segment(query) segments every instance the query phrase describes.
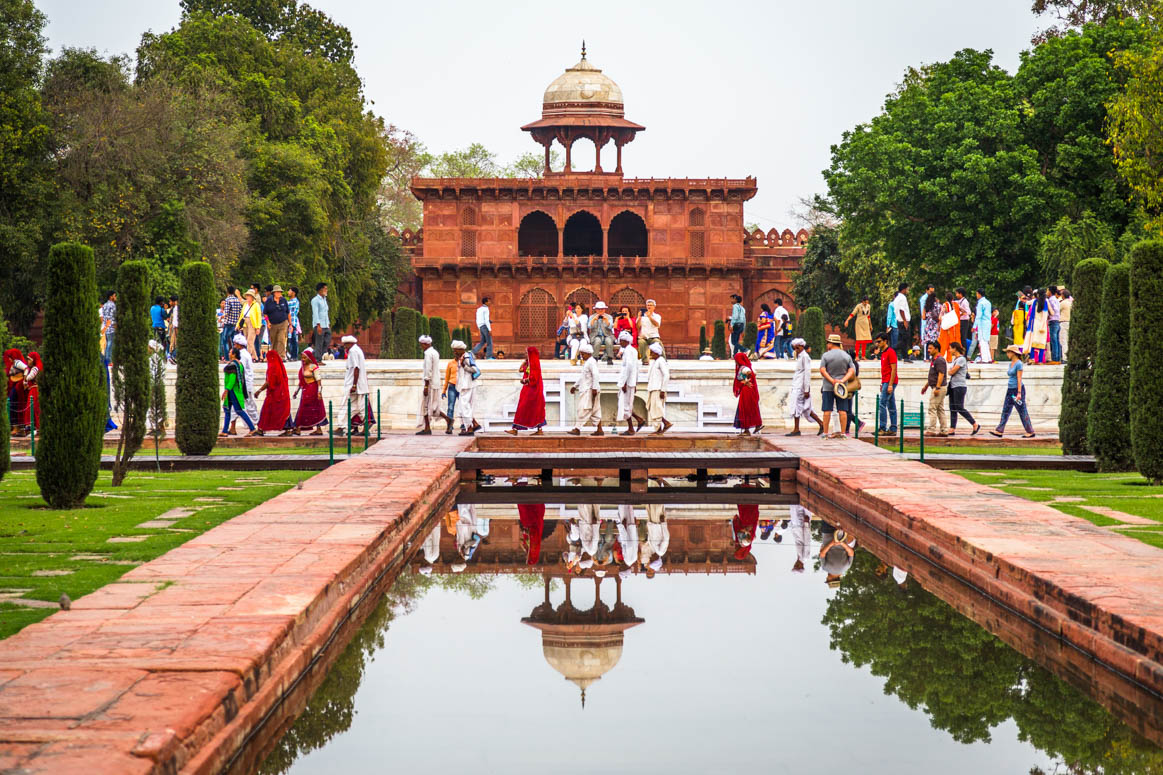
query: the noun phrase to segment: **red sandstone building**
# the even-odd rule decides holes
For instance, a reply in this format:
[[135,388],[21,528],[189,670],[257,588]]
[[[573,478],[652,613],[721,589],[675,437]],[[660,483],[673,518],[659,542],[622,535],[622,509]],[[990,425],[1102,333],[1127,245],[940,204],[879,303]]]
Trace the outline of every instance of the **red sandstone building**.
[[[781,295],[791,309],[790,283],[800,264],[807,232],[745,232],[743,204],[757,193],[756,178],[670,179],[630,178],[623,175],[623,148],[646,128],[625,119],[621,88],[586,59],[584,47],[581,60],[552,82],[545,92],[541,119],[521,127],[545,148],[546,168],[542,178],[413,178],[410,190],[424,203],[422,232],[402,235],[416,274],[416,288],[424,314],[445,318],[451,327],[472,324],[481,298],[491,297],[492,335],[500,348],[513,353],[532,343],[548,353],[566,303],[581,302],[588,310],[600,299],[614,309],[627,304],[635,315],[647,298],[656,298],[663,320],[661,337],[673,354],[692,356],[697,349],[701,324],[726,317],[733,292],[741,294],[753,320],[761,304]],[[573,155],[575,141],[585,138],[598,150],[592,166]],[[550,170],[550,152],[555,141],[564,148],[564,170]],[[603,171],[601,152],[613,142],[616,168]]]

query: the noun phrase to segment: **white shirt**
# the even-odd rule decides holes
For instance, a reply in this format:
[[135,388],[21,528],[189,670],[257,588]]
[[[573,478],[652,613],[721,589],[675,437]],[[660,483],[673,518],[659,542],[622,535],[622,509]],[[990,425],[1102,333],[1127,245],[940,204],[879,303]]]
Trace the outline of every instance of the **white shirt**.
[[475,366],[475,362],[469,353],[465,353],[458,365],[456,383],[457,390],[462,395],[471,390],[475,390],[475,381],[472,376],[470,364]]
[[896,318],[899,322],[902,318],[906,322],[911,321],[909,306],[907,298],[903,293],[898,293],[893,302],[894,311],[896,315]]
[[170,323],[171,327],[177,327],[179,318],[178,317],[179,314],[178,305],[174,305],[170,311]]
[[659,331],[661,323],[661,317],[656,311],[654,314],[646,313],[640,316],[639,325],[639,336],[643,338],[656,338],[660,336]]
[[359,369],[358,381],[355,385],[357,395],[370,393],[367,380],[367,373],[365,356],[358,344],[353,344],[348,352],[346,360],[346,369],[344,383],[344,394],[349,393],[352,388],[355,369]]
[[800,354],[796,358],[796,368],[793,378],[791,392],[793,399],[810,389],[811,371],[811,356],[805,351],[801,350]]
[[660,390],[663,391],[667,390],[669,379],[669,367],[664,356],[660,356],[650,361],[648,373],[648,383],[647,387],[648,391]]
[[638,379],[639,367],[638,354],[636,348],[632,346],[627,346],[622,349],[622,363],[617,385],[619,389],[627,385],[635,387]]
[[600,382],[597,361],[592,355],[581,364],[581,370],[574,384],[579,395],[583,395],[589,391],[594,390],[600,390]]
[[775,331],[776,335],[782,334],[784,323],[784,318],[790,317],[788,312],[784,306],[780,305],[775,310],[773,314],[776,328]]
[[439,369],[439,354],[435,348],[431,346],[424,350],[422,366],[422,379],[429,383],[430,389],[435,388],[438,384],[439,377],[438,373]]
[[239,359],[243,366],[244,375],[244,379],[248,396],[253,396],[253,359],[246,348],[241,348]]
[[478,328],[489,327],[491,328],[490,321],[489,307],[483,304],[476,309],[476,324]]

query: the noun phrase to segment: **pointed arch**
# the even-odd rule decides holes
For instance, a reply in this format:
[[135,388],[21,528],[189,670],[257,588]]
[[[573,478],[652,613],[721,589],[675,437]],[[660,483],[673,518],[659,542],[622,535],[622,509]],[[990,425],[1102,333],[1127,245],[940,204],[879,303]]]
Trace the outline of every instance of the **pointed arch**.
[[648,235],[645,222],[638,214],[628,210],[624,210],[615,215],[609,224],[607,255],[611,257],[640,257],[648,255]]
[[601,256],[603,252],[603,236],[601,223],[595,215],[585,210],[579,210],[570,216],[565,223],[562,239],[562,251],[564,256]]
[[518,232],[518,256],[558,256],[558,231],[556,223],[552,217],[543,211],[537,209],[527,214],[522,218]]
[[630,309],[632,316],[640,308],[645,306],[645,298],[641,293],[634,289],[629,287],[623,287],[611,295],[610,299],[608,303],[611,309],[614,313],[618,312],[622,306],[626,306]]

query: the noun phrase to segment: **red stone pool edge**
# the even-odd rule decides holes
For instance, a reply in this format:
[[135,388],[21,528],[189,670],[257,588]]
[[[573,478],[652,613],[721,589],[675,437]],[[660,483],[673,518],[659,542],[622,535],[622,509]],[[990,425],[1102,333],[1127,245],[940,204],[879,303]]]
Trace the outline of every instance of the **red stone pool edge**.
[[[307,694],[307,684],[294,684],[331,639],[342,644],[367,611],[378,580],[405,556],[418,528],[453,496],[457,482],[452,458],[473,439],[394,435],[367,451],[187,543],[0,644],[0,771],[112,773],[218,773],[231,759],[265,716],[277,714],[265,735],[282,727],[294,713],[279,709],[282,698]],[[1163,691],[1163,551],[1051,509],[855,442],[772,437],[767,444],[802,456],[797,485],[804,503],[823,514],[833,514],[926,583],[936,583],[931,566],[990,597],[991,605],[954,604],[1010,643],[1018,621],[1034,629],[1041,651],[1066,650],[1075,685],[1094,681],[1096,698],[1110,706],[1120,695],[1101,681],[1116,670],[1157,698]],[[588,440],[567,438],[553,443],[585,450]],[[635,438],[625,446],[651,446],[652,440]],[[514,450],[547,441],[513,441]]]

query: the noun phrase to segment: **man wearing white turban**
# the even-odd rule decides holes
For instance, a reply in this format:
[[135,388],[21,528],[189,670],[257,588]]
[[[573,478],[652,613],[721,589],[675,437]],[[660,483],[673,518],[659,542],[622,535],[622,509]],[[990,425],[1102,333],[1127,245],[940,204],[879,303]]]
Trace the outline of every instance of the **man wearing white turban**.
[[453,359],[457,362],[456,387],[458,395],[455,410],[455,416],[460,425],[460,436],[471,436],[481,427],[474,417],[473,413],[476,384],[481,372],[467,346],[463,341],[456,340],[451,343]]
[[[257,424],[259,415],[258,407],[254,397],[254,371],[253,360],[249,348],[248,338],[238,333],[233,339],[233,344],[240,349],[239,359],[243,366],[246,395],[244,407],[247,414],[253,423]],[[234,423],[231,423],[230,434],[234,433]]]
[[617,384],[618,388],[618,412],[615,421],[627,421],[627,430],[621,435],[632,435],[636,432],[635,421],[639,429],[645,424],[645,419],[638,416],[633,411],[634,401],[639,372],[638,353],[632,342],[633,338],[629,331],[623,331],[618,339],[622,348],[621,355],[621,368]]
[[600,382],[596,359],[593,357],[594,349],[590,342],[580,345],[581,369],[575,382],[569,392],[575,396],[575,427],[568,432],[573,435],[581,435],[581,429],[593,421],[597,426],[593,436],[603,436],[600,400]]
[[422,368],[422,389],[420,401],[418,427],[422,428],[415,435],[431,435],[431,423],[442,416],[440,404],[439,373],[439,354],[433,346],[431,336],[424,335],[419,337],[419,342],[423,353]]
[[341,338],[341,342],[347,350],[345,362],[346,366],[344,385],[344,395],[348,401],[345,427],[348,433],[355,435],[364,421],[363,413],[366,409],[367,415],[366,420],[369,426],[376,423],[370,405],[370,390],[367,379],[366,359],[354,336],[347,335]]
[[811,357],[806,351],[806,341],[801,338],[797,338],[790,342],[794,353],[795,365],[795,370],[788,398],[790,413],[794,423],[793,430],[786,435],[793,436],[800,436],[800,417],[806,417],[815,421],[820,424],[820,433],[823,433],[823,424],[812,408],[810,391],[811,377]]
[[648,373],[648,381],[647,422],[656,428],[655,433],[660,434],[668,430],[673,425],[665,417],[665,406],[670,374],[668,365],[661,343],[656,341],[649,346],[648,355],[650,362]]

